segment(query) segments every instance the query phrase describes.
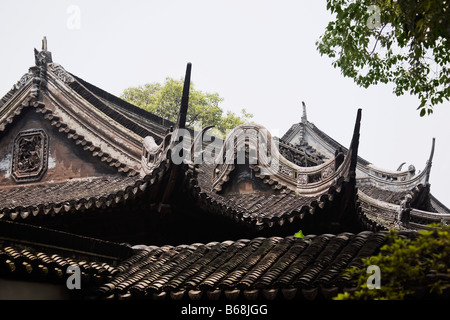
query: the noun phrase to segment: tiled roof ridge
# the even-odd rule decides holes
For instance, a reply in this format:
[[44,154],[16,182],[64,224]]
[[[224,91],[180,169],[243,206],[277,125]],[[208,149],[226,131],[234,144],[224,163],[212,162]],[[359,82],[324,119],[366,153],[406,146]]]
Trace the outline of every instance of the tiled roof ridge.
[[431,204],[433,207],[436,206],[440,209],[437,209],[438,212],[441,212],[450,214],[450,209],[444,204],[440,201],[434,196],[430,193],[430,196]]
[[[9,109],[9,113],[0,123],[0,132],[2,132],[6,130],[7,126],[11,124],[13,122],[15,118],[21,114],[23,109],[30,106],[36,107],[40,104],[39,103],[35,97],[34,97],[29,93],[28,93],[21,103],[16,104],[16,106],[10,110]],[[14,97],[14,95],[8,98],[8,101]],[[17,90],[17,92],[15,90],[14,94],[17,94],[16,93],[21,90]],[[0,114],[3,113],[3,110],[0,110]],[[1,107],[0,108],[3,108],[6,103]]]
[[24,87],[30,82],[32,81],[33,76],[32,72],[28,71],[30,72],[25,73],[13,86],[0,100],[0,109],[11,99],[14,94]]
[[89,103],[115,121],[116,121],[128,129],[132,131],[142,137],[144,137],[153,134],[145,128],[137,124],[106,104],[104,103],[87,89],[82,83],[77,80],[74,81],[70,82],[69,81],[68,86],[89,102]]
[[138,107],[98,87],[90,83],[71,73],[70,73],[74,78],[88,90],[106,100],[123,108],[129,112],[131,112],[166,127],[166,129],[170,127],[175,125],[174,123],[156,115],[148,111]]

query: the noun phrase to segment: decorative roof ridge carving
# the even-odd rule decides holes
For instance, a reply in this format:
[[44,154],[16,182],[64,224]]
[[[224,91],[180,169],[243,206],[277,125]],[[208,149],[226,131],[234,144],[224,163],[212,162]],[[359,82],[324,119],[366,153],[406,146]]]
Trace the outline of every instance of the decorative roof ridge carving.
[[374,165],[374,164],[371,164],[367,165],[367,168],[376,172],[383,173],[389,175],[396,176],[400,176],[407,175],[409,171],[408,169],[404,170],[393,170],[385,169]]
[[144,138],[142,150],[141,163],[141,169],[140,173],[142,177],[143,176],[150,174],[157,168],[161,165],[162,162],[166,162],[170,161],[170,155],[169,151],[171,146],[172,132],[173,131],[169,130],[166,135],[162,142],[158,145],[152,136],[148,136]]
[[[148,111],[138,107],[90,83],[71,73],[70,74],[75,80],[95,95],[101,98],[102,102],[111,104],[114,109],[123,115],[128,116],[134,121],[141,121],[146,124],[140,127],[149,127],[146,129],[158,127],[159,131],[152,131],[152,134],[162,139],[164,136],[167,129],[171,126],[175,126],[175,123],[162,118]],[[142,138],[148,135],[146,134],[141,134]]]
[[[327,134],[316,126],[312,121],[306,120],[306,121],[295,124],[296,128],[291,127],[288,131],[283,137],[284,138],[291,129],[294,131],[304,130],[310,134],[318,140],[322,142],[321,145],[325,147],[325,149],[327,145],[329,150],[330,154],[332,154],[337,150],[341,149],[344,153],[344,154],[348,152],[348,149],[338,142],[332,138]],[[370,162],[363,158],[358,155],[358,167],[363,166],[370,164]],[[308,144],[310,147],[314,148],[314,146],[304,141],[304,143]],[[292,131],[289,135],[291,136],[293,133]]]
[[[203,189],[198,183],[198,175],[203,173],[199,169],[195,168],[191,171],[187,170],[186,175],[190,177],[190,189],[193,197],[202,207],[211,209],[212,213],[219,214],[227,217],[245,225],[250,226],[260,231],[266,228],[270,228],[277,225],[281,226],[285,223],[293,223],[294,219],[302,219],[308,214],[313,214],[317,209],[322,209],[335,199],[343,192],[349,192],[349,187],[354,191],[355,181],[355,174],[357,150],[359,139],[359,132],[361,116],[361,110],[358,110],[353,137],[350,146],[350,152],[348,156],[348,173],[345,177],[341,175],[335,181],[332,185],[326,188],[320,194],[314,195],[312,194],[302,197],[309,200],[303,201],[295,202],[293,206],[277,211],[279,215],[266,215],[260,216],[241,207],[239,203],[235,204],[231,203],[230,199],[215,192],[210,189]],[[291,192],[289,193],[281,191],[279,194],[267,197],[267,201],[272,201],[274,197],[279,201],[286,199],[301,199],[302,195],[298,196]],[[259,194],[259,190],[253,194]]]
[[[245,158],[249,160],[249,164],[253,171],[257,173],[256,176],[264,180],[265,176],[270,176],[270,178],[278,183],[277,189],[284,189],[297,190],[299,182],[295,182],[295,174],[319,174],[324,170],[331,167],[335,159],[331,159],[319,165],[310,167],[301,167],[288,160],[280,153],[276,144],[272,144],[268,150],[264,152],[254,152],[257,154],[256,163],[252,164],[250,162],[251,158],[250,153],[252,149],[254,151],[261,147],[259,139],[259,135],[263,130],[267,135],[267,141],[273,141],[272,136],[264,126],[256,124],[243,124],[234,129],[225,140],[222,148],[217,158],[223,157],[226,163],[220,164],[215,164],[214,168],[212,189],[216,191],[221,191],[223,184],[229,180],[229,175],[235,168],[235,163],[242,148],[245,148]],[[266,164],[271,163],[273,159],[278,159],[277,167],[273,168],[262,165],[260,163]],[[235,132],[241,130],[244,132],[244,136],[235,136]],[[229,143],[230,139],[236,139],[231,149]],[[324,178],[333,173],[329,170],[325,173]],[[270,155],[265,154],[268,151]]]
[[[128,130],[134,135],[139,136],[141,139],[148,135],[152,135],[152,132],[145,126],[141,125],[132,119],[129,118],[125,115],[109,105],[109,104],[103,101],[101,97],[90,91],[90,89],[85,86],[86,81],[78,81],[75,77],[70,74],[74,81],[63,82],[67,87],[69,92],[74,92],[82,99],[86,101],[98,111],[112,119],[119,124]],[[55,73],[55,79],[57,76]]]
[[75,78],[68,72],[59,64],[54,62],[52,62],[47,65],[50,71],[55,74],[56,78],[67,84],[70,84],[75,81]]
[[[362,191],[358,188],[358,202],[364,202],[366,207],[368,207],[370,212],[367,212],[359,205],[364,216],[363,218],[370,220],[373,223],[377,223],[370,217],[379,214],[386,215],[393,219],[403,210],[402,204],[395,204],[373,198]],[[450,224],[450,214],[439,213],[410,208],[409,212],[410,216],[408,223],[412,225],[416,228],[426,228],[426,225],[432,223],[441,223]],[[409,201],[412,202],[414,198],[414,189],[409,195],[411,197]],[[389,228],[387,226],[383,225],[384,230]],[[404,229],[400,226],[397,226],[397,228]]]
[[292,152],[299,154],[304,157],[309,161],[318,164],[325,161],[326,157],[315,149],[309,145],[308,144],[304,145],[294,145],[280,138],[275,137],[273,138],[278,139],[278,143],[280,147],[280,149],[283,148],[287,149]]
[[[112,147],[111,155],[124,164],[137,172],[140,170],[140,158],[143,138],[123,123],[114,118],[114,115],[109,114],[108,110],[112,109],[105,105],[101,108],[93,104],[101,102],[85,89],[84,95],[72,87],[72,84],[79,83],[75,80],[69,83],[65,83],[57,77],[49,66],[48,79],[48,91],[45,96],[51,102],[49,108],[53,105],[55,108],[54,115],[60,117],[67,124],[74,122],[80,124],[80,130],[79,134],[86,136],[86,141],[90,137],[88,144],[96,142],[98,146],[105,144]],[[108,149],[102,151],[108,154]]]
[[[356,158],[359,141],[359,130],[361,115],[361,110],[359,109],[355,126],[354,133],[348,154],[345,156],[340,152],[333,158],[319,165],[310,167],[301,167],[283,157],[280,153],[269,131],[261,125],[253,124],[244,124],[237,127],[227,136],[221,150],[215,159],[223,160],[224,163],[216,163],[214,167],[212,186],[212,190],[218,192],[222,190],[222,185],[229,180],[229,176],[235,167],[235,163],[239,153],[244,149],[246,158],[249,159],[249,164],[253,171],[257,173],[257,177],[263,179],[270,177],[270,184],[277,183],[276,188],[285,190],[288,194],[291,191],[304,195],[316,195],[321,193],[335,183],[340,176],[346,176],[356,169]],[[256,154],[256,159],[255,163],[250,163],[250,150],[254,151],[253,159]],[[264,134],[265,141],[260,142],[261,132]],[[261,148],[266,146],[266,150],[261,153]],[[232,146],[230,144],[230,139],[233,139]],[[267,141],[270,141],[270,147],[268,147]],[[266,165],[270,163],[270,168]]]
[[394,211],[396,212],[400,206],[397,204],[395,204],[378,199],[374,198],[369,195],[365,193],[360,189],[359,188],[357,193],[358,197],[358,201],[359,200],[363,201],[371,205],[386,209],[390,211]]
[[413,168],[409,168],[408,170],[400,171],[391,171],[379,168],[371,164],[364,167],[357,167],[368,175],[360,180],[362,181],[370,183],[384,190],[397,191],[406,191],[411,189],[420,184],[427,185],[429,180],[434,152],[435,146],[435,138],[433,138],[431,150],[429,158],[426,163],[425,167],[419,174],[409,177],[407,176],[416,170]]

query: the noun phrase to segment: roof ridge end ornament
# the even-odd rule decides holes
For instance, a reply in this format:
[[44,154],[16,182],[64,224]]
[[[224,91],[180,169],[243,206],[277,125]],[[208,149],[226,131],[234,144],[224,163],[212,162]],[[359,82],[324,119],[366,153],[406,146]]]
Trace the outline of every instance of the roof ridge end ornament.
[[186,74],[184,80],[183,92],[182,97],[180,109],[176,125],[176,128],[181,129],[181,128],[185,128],[188,108],[189,98],[190,84],[191,70],[192,66],[191,62],[188,62],[187,65],[186,70]]
[[426,168],[427,172],[426,174],[425,183],[428,185],[431,172],[432,161],[434,156],[435,144],[435,137],[433,137],[432,140],[432,145],[430,155],[428,161],[427,159]]
[[47,64],[52,63],[52,57],[51,52],[47,51],[47,39],[45,35],[42,40],[42,50],[38,51],[35,47],[34,50],[35,62],[35,66],[30,68],[33,74],[33,86],[31,90],[31,98],[35,99],[39,98],[40,93],[42,90],[46,90],[47,78]]
[[307,118],[306,105],[304,101],[302,101],[302,105],[303,111],[301,119],[301,123],[306,123],[308,121]]
[[35,65],[39,67],[41,66],[45,66],[47,64],[52,62],[52,55],[50,51],[48,51],[47,39],[45,35],[42,40],[42,48],[40,52],[36,49],[34,49],[35,61]]
[[350,153],[351,151],[351,161],[350,168],[351,174],[353,177],[352,178],[356,177],[356,170],[359,144],[360,132],[362,113],[362,109],[358,107],[357,114],[353,134],[349,150]]
[[402,170],[403,165],[407,164],[405,163],[407,162],[404,162],[400,164],[396,171],[398,171],[398,172]]

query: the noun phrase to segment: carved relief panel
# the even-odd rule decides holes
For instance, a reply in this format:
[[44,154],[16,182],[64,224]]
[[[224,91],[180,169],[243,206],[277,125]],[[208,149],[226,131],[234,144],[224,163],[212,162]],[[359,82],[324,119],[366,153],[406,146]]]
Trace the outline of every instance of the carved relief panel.
[[28,182],[39,181],[47,170],[48,164],[48,137],[44,130],[40,129],[31,129],[20,132],[14,140],[12,166],[12,171],[11,169],[12,176],[16,182]]

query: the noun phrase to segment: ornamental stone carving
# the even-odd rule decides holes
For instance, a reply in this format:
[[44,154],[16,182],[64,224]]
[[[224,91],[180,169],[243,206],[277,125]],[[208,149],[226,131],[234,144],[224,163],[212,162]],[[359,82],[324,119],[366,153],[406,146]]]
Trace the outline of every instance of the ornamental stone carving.
[[285,165],[280,165],[279,168],[280,172],[285,175],[291,177],[293,176],[293,170]]
[[48,137],[44,130],[40,129],[30,129],[32,130],[21,131],[17,136],[14,142],[12,166],[12,176],[16,182],[28,182],[39,181],[47,170],[48,164]]
[[324,179],[331,176],[334,172],[333,168],[329,166],[325,168],[322,172],[322,179]]
[[300,174],[302,175],[298,175],[297,182],[300,185],[304,185],[308,183],[308,176],[305,174]]

